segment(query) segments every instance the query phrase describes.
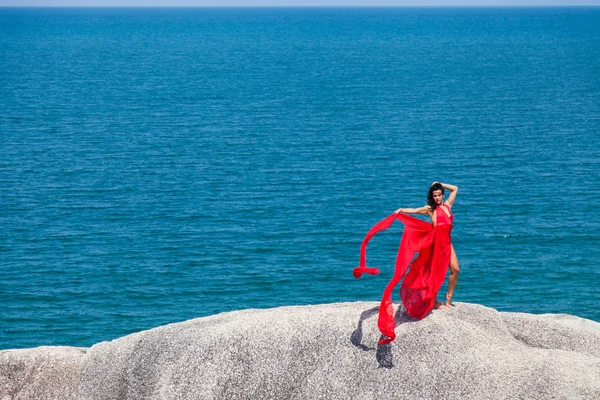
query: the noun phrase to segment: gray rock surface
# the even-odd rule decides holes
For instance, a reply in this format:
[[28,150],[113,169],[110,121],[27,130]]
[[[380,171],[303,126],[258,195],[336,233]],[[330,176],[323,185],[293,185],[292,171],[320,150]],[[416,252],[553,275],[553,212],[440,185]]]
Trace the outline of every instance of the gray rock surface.
[[62,399],[67,400],[78,399],[78,389],[79,375],[87,349],[74,347],[57,347],[42,346],[33,349],[11,350],[0,351],[0,400],[35,399]]
[[60,347],[0,351],[0,399],[362,399],[600,399],[600,324],[570,315],[540,315],[500,312],[480,305],[461,303],[450,309],[434,311],[422,321],[412,320],[399,305],[397,315],[397,341],[387,345],[378,345],[377,315],[378,302],[358,302],[235,311],[163,326],[129,335],[112,341],[99,343],[88,349]]

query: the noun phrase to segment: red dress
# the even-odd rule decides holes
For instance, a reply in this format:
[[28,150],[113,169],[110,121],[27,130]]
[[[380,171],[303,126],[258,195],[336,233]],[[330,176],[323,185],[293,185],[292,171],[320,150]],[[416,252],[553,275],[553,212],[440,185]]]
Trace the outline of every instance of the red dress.
[[[453,215],[448,207],[442,206],[451,213],[449,217],[439,206],[435,208],[436,218],[436,226],[419,219],[403,214],[393,214],[380,221],[370,230],[362,243],[361,250],[360,265],[352,271],[356,279],[364,273],[375,275],[379,273],[379,269],[366,267],[366,247],[370,239],[377,233],[390,227],[396,219],[400,220],[405,226],[396,260],[396,264],[394,276],[385,289],[380,306],[378,326],[383,335],[390,337],[379,341],[382,345],[394,340],[396,336],[394,332],[395,326],[391,296],[395,286],[399,283],[409,266],[411,268],[404,278],[400,290],[400,295],[409,315],[420,320],[432,310],[438,292],[443,284],[450,263],[451,251],[451,234],[453,219]],[[413,261],[413,256],[418,252],[417,258]]]

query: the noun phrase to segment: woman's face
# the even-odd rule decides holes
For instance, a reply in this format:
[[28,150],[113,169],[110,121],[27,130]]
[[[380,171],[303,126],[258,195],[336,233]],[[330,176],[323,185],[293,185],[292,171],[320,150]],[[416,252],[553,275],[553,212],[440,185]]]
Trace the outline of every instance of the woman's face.
[[433,194],[433,198],[436,204],[437,205],[441,205],[443,202],[443,195],[441,190],[436,190],[431,194]]

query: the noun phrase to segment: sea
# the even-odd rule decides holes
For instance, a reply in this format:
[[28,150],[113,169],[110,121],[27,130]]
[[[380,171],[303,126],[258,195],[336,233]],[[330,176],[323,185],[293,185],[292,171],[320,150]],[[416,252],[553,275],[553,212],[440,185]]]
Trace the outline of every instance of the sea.
[[379,301],[391,274],[403,226],[400,222],[370,240],[367,265],[381,269],[381,274],[354,279],[362,239],[372,226],[398,208],[424,206],[428,188],[434,180],[458,186],[452,239],[461,270],[454,299],[510,312],[570,314],[600,322],[600,7],[532,8],[299,8],[0,8],[0,349],[53,345],[86,346],[162,325],[234,310],[339,302]]

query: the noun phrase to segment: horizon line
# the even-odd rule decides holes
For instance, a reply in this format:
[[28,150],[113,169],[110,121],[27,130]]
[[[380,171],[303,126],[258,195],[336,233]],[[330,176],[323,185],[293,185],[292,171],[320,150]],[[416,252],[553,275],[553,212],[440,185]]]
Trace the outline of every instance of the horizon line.
[[600,4],[569,4],[547,5],[524,4],[514,5],[516,4],[506,5],[470,5],[459,4],[455,5],[265,5],[221,5],[217,6],[207,5],[114,5],[14,5],[0,5],[0,8],[600,8]]

